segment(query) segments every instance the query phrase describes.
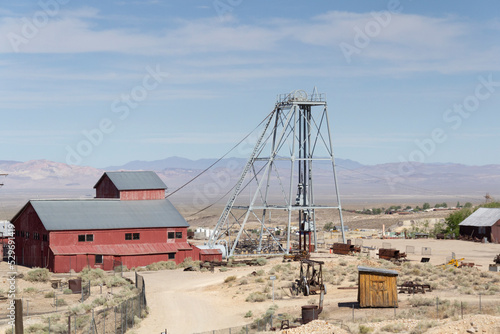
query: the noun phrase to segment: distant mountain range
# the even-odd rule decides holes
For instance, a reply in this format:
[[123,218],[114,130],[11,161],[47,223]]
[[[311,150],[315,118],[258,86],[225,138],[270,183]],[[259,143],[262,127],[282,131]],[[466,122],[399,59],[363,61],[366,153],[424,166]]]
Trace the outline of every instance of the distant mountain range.
[[[173,156],[165,159],[152,161],[139,161],[141,160],[132,161],[121,166],[110,166],[104,169],[109,171],[122,170],[148,170],[161,171],[167,169],[185,169],[202,170],[214,164],[219,159],[206,159],[192,160],[185,158]],[[347,159],[335,159],[336,164],[352,170],[363,166],[363,165],[355,161]],[[242,158],[229,158],[221,160],[220,165],[236,164],[244,166],[247,160]]]
[[[363,165],[353,160],[336,159],[337,175],[341,197],[350,201],[361,201],[375,196],[392,201],[408,198],[429,198],[458,200],[462,202],[471,201],[481,201],[487,192],[493,197],[500,192],[500,165],[471,166],[450,163],[444,164],[425,164],[417,163],[409,164],[391,163],[375,165]],[[0,173],[9,173],[7,177],[0,181],[4,186],[0,191],[0,198],[14,192],[39,193],[43,191],[80,193],[85,196],[94,196],[93,187],[104,171],[129,170],[154,170],[163,179],[171,191],[177,189],[214,163],[216,159],[191,160],[178,157],[170,157],[162,160],[150,161],[133,161],[121,166],[110,166],[104,169],[71,165],[45,160],[33,160],[25,162],[13,161],[0,161]],[[189,198],[207,184],[213,183],[215,173],[226,171],[229,178],[224,185],[224,191],[235,184],[247,160],[238,158],[228,158],[220,161],[211,169],[212,173],[205,173],[178,194],[184,198]],[[325,171],[330,168],[328,162],[315,164],[315,170],[319,175],[315,183],[319,188],[328,175]],[[286,167],[286,162],[279,162],[278,169]],[[332,189],[322,189],[327,192]]]

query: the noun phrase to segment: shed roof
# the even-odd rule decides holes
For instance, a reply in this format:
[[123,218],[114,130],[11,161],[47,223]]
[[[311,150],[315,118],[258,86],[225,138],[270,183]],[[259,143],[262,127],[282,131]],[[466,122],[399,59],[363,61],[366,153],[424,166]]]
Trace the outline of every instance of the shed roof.
[[374,273],[386,275],[396,275],[396,277],[399,273],[397,271],[385,269],[369,267],[362,266],[358,266],[358,271],[361,272]]
[[459,224],[459,226],[476,226],[480,227],[485,226],[492,226],[500,220],[500,208],[479,208],[473,213]]
[[94,188],[96,188],[101,181],[105,176],[109,177],[109,178],[119,191],[124,190],[134,190],[157,189],[167,189],[167,187],[163,181],[159,177],[155,172],[149,171],[126,171],[124,172],[105,172],[97,182]]
[[32,205],[44,226],[48,231],[67,230],[121,229],[126,228],[147,228],[170,227],[189,227],[188,223],[171,203],[166,199],[158,200],[136,201],[121,201],[117,199],[94,199],[90,200],[30,200],[13,219],[12,222],[21,214],[28,205]]
[[159,243],[137,244],[122,244],[100,245],[91,245],[83,244],[62,246],[54,245],[50,245],[50,248],[55,255],[93,254],[108,255],[126,255],[149,254],[156,254],[175,253],[180,250],[191,250],[192,248],[188,243],[183,242],[179,243]]

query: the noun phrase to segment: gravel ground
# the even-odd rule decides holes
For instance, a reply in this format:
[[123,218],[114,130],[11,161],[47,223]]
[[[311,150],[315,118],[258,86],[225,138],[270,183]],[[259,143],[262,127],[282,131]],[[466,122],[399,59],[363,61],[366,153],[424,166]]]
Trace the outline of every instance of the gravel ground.
[[[404,319],[384,321],[350,326],[352,332],[356,333],[356,330],[360,330],[363,326],[372,334],[383,333],[413,333],[444,334],[466,334],[471,333],[500,334],[500,317],[488,315],[468,315],[462,319],[454,321],[450,320],[431,321],[433,320],[423,321],[408,319]],[[322,320],[315,320],[305,325],[295,328],[280,331],[281,334],[347,334],[351,332]]]

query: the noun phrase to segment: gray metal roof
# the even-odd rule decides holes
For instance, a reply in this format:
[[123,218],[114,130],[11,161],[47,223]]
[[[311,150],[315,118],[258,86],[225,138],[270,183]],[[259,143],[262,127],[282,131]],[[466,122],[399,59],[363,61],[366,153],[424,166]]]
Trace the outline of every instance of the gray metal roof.
[[[167,199],[159,200],[123,201],[113,199],[94,199],[90,200],[30,200],[27,205],[31,204],[41,220],[47,231],[62,230],[112,229],[135,228],[178,227],[189,227],[188,223],[171,203]],[[24,210],[24,207],[16,216],[13,220]]]
[[387,275],[397,275],[399,274],[397,271],[385,269],[369,267],[361,266],[359,266],[357,267],[359,272],[365,272],[382,274]]
[[100,178],[94,187],[95,188],[106,174],[117,188],[119,190],[132,190],[155,189],[166,189],[167,187],[163,181],[159,177],[155,172],[149,171],[128,171],[124,172],[105,172],[101,178]]
[[493,226],[496,222],[500,220],[500,208],[479,208],[473,213],[459,224],[459,226]]

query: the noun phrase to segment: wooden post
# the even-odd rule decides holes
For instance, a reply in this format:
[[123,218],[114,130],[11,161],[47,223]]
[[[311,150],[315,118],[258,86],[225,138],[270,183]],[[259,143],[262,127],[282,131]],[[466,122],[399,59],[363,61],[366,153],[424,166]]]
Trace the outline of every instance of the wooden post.
[[22,300],[20,299],[15,299],[15,334],[24,334],[23,321],[23,313]]

